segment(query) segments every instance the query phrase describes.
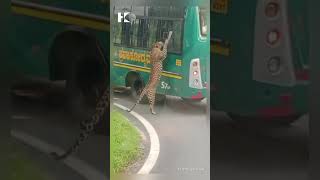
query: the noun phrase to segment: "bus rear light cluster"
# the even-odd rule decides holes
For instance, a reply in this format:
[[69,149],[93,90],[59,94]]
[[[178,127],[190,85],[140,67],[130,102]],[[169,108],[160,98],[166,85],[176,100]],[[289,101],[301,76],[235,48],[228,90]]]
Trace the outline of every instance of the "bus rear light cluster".
[[278,3],[276,2],[269,2],[266,6],[265,11],[265,15],[269,18],[273,18],[277,17],[280,11],[280,7]]
[[189,87],[199,89],[203,89],[203,86],[201,77],[200,60],[199,58],[195,58],[197,59],[192,59],[190,63],[189,76]]
[[[278,1],[276,0],[270,0],[265,6],[265,14],[268,19],[266,20],[269,21],[274,21],[276,17],[280,14],[280,5]],[[281,34],[277,27],[272,27],[266,34],[266,43],[270,48],[274,48],[280,43],[281,39]],[[280,57],[278,56],[273,56],[267,60],[267,69],[271,75],[277,75],[281,73],[282,69],[282,61]]]
[[[265,9],[265,14],[269,21],[271,21],[275,19],[280,13],[280,4],[275,0],[271,0],[266,4]],[[273,46],[277,44],[280,40],[280,30],[279,32],[276,28],[267,32],[266,37],[266,41],[269,46]]]
[[275,45],[279,42],[280,38],[280,33],[279,31],[275,29],[276,30],[272,30],[267,33],[266,42],[267,40],[268,45],[274,46]]

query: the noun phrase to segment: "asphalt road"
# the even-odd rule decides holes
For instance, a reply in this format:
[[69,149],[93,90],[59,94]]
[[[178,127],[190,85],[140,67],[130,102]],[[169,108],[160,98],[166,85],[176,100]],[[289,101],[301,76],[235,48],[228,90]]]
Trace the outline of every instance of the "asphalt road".
[[[188,103],[183,101],[179,98],[173,97],[168,97],[163,104],[158,104],[155,109],[157,113],[156,115],[152,115],[149,110],[149,106],[141,104],[137,105],[134,111],[140,114],[152,124],[158,134],[160,143],[160,151],[158,159],[150,174],[177,176],[182,177],[191,176],[197,179],[202,180],[208,179],[210,174],[210,125],[207,113],[207,106],[205,102],[197,103]],[[135,101],[131,97],[125,94],[115,94],[113,101],[127,107],[131,107]]]
[[213,117],[214,121],[211,125],[211,139],[212,143],[211,148],[211,153],[212,160],[211,172],[214,179],[223,180],[243,179],[248,180],[303,180],[308,180],[308,116],[303,117],[289,127],[268,127],[263,128],[241,127],[226,117],[224,113],[217,112],[213,112]]
[[[30,158],[38,161],[45,166],[52,167],[48,169],[49,173],[51,170],[52,177],[65,177],[57,179],[73,179],[77,180],[86,179],[78,171],[68,166],[64,162],[55,160],[50,157],[48,153],[56,148],[65,150],[73,144],[80,131],[79,120],[72,117],[69,112],[65,110],[65,95],[61,85],[50,85],[50,91],[53,94],[47,95],[45,90],[43,90],[44,94],[37,96],[30,95],[32,91],[27,91],[28,98],[9,98],[11,106],[10,111],[11,128],[16,132],[21,132],[35,138],[44,143],[38,143],[28,137],[26,142],[15,138],[16,143],[25,144],[23,150],[28,151]],[[85,143],[81,145],[79,152],[74,155],[74,158],[83,162],[95,171],[104,176],[108,176],[109,162],[109,139],[105,136],[94,135]],[[94,177],[89,170],[84,167],[74,161],[70,163],[82,172],[86,173],[90,177]],[[40,88],[49,87],[49,85],[42,84]],[[21,135],[24,139],[27,136]],[[37,89],[40,87],[36,87],[33,89]],[[39,144],[36,146],[32,146],[35,144]]]
[[[21,178],[22,174],[29,176],[35,177],[39,177],[46,178],[42,180],[83,180],[84,178],[77,173],[60,162],[57,161],[50,158],[45,154],[40,153],[39,151],[10,136],[10,133],[13,128],[18,128],[17,124],[19,124],[18,120],[13,118],[14,116],[19,114],[16,110],[11,100],[8,89],[10,82],[2,81],[2,85],[0,89],[0,95],[1,99],[0,104],[1,109],[0,116],[1,123],[0,130],[1,128],[0,134],[1,146],[0,165],[1,173],[0,178],[8,179],[16,179]],[[31,174],[35,172],[41,172],[41,175]],[[31,131],[37,131],[36,126]],[[25,172],[28,170],[34,170],[31,172]],[[28,165],[30,167],[24,167],[24,165]],[[39,109],[34,106],[33,107],[35,109]],[[32,125],[33,123],[29,124]]]
[[[303,180],[307,179],[308,148],[308,117],[304,116],[290,127],[263,127],[257,128],[240,126],[228,118],[224,113],[215,111],[211,112],[212,116],[210,121],[207,117],[206,103],[188,103],[174,97],[168,97],[164,104],[156,106],[157,115],[151,115],[149,111],[148,105],[138,105],[135,110],[147,119],[155,127],[160,139],[160,152],[159,159],[150,174],[171,174],[189,176],[198,179],[208,179],[209,167],[209,160],[211,155],[211,178],[218,180],[283,180],[287,179],[294,180]],[[130,107],[134,102],[132,98],[125,94],[115,94],[114,102]],[[211,152],[209,145],[211,136]]]
[[[192,103],[185,102],[175,97],[168,97],[164,103],[156,105],[157,115],[151,115],[147,105],[138,105],[135,110],[150,122],[157,132],[160,140],[160,155],[150,174],[186,176],[194,177],[190,179],[208,179],[209,174],[215,180],[236,180],[240,179],[253,180],[302,180],[307,179],[308,147],[308,117],[304,117],[289,127],[267,128],[249,128],[239,127],[223,113],[214,111],[211,120],[208,119],[206,102]],[[63,107],[63,97],[57,96],[48,100],[15,101],[10,112],[10,118],[13,122],[12,127],[28,133],[49,143],[66,149],[79,132],[79,121],[70,117]],[[82,146],[76,156],[82,159],[105,175],[109,165],[108,157],[109,151],[107,139],[100,136],[92,136],[89,141]],[[52,161],[46,161],[45,154],[41,158],[37,157],[37,151],[29,154],[44,163],[48,162],[48,167],[55,166],[65,167],[66,171],[55,171],[63,174],[78,177],[78,174],[61,163]],[[114,101],[129,108],[135,101],[126,94],[116,93],[114,97]],[[212,161],[210,166],[210,156]]]

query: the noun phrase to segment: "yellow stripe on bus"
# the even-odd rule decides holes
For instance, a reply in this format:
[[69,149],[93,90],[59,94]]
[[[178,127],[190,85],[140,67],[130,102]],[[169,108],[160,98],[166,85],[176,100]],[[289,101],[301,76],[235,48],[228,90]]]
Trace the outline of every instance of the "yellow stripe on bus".
[[33,17],[36,17],[40,19],[44,19],[58,22],[68,24],[77,25],[103,31],[109,31],[110,27],[110,25],[106,23],[96,21],[82,18],[59,14],[51,12],[38,10],[22,7],[12,6],[11,8],[12,12],[17,13],[15,14],[20,14]]
[[[120,67],[129,69],[143,72],[147,72],[150,73],[150,69],[148,68],[138,67],[127,65],[114,63],[113,65],[117,67]],[[162,72],[162,75],[168,77],[178,79],[182,79],[182,76],[177,75],[165,72]]]

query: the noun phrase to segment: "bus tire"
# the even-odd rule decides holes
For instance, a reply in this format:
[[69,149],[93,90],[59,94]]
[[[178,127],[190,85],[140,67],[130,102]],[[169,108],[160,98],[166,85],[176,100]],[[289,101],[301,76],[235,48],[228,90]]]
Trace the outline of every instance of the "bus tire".
[[[95,112],[95,108],[97,103],[105,88],[108,88],[107,81],[108,81],[106,73],[101,73],[105,75],[99,74],[100,78],[96,77],[93,73],[100,64],[90,63],[88,64],[89,61],[85,60],[79,61],[74,61],[70,67],[70,70],[67,77],[66,87],[67,95],[67,108],[71,114],[72,117],[76,119],[81,121],[86,119],[90,119]],[[108,107],[104,117],[107,118],[102,118],[95,128],[95,133],[101,135],[109,135],[108,121],[109,108]],[[105,72],[103,70],[99,72]],[[83,78],[87,76],[89,78]]]
[[241,124],[239,125],[254,126],[289,126],[296,121],[302,116],[300,115],[294,115],[283,117],[278,117],[266,118],[260,117],[244,116],[231,113],[227,113],[230,118],[237,123]]
[[[59,80],[66,80],[66,107],[72,118],[78,121],[89,118],[90,119],[93,114],[96,105],[97,97],[103,92],[95,93],[99,95],[94,96],[90,95],[90,90],[94,89],[95,86],[101,89],[105,89],[109,83],[109,62],[105,55],[105,53],[100,45],[100,42],[90,33],[83,29],[67,28],[66,30],[56,35],[51,45],[48,59],[50,79],[54,81]],[[106,129],[105,125],[99,125],[97,127],[102,127]],[[87,105],[86,102],[92,102]],[[109,125],[108,122],[102,122]]]
[[[129,85],[130,83],[130,88],[131,94],[135,101],[138,99],[142,91],[145,86],[145,84],[143,80],[138,76],[135,76],[134,78],[130,80]],[[145,95],[140,102],[142,104],[146,104],[148,103],[148,99]]]
[[160,104],[164,103],[166,99],[166,95],[162,94],[156,94],[156,103]]
[[[138,76],[135,76],[135,77],[131,79],[129,83],[131,88],[130,89],[132,97],[136,100],[138,99],[142,91],[145,86],[145,84],[143,80]],[[166,96],[162,94],[156,94],[156,96],[155,103],[159,104],[160,103],[164,103],[166,99]],[[149,102],[147,96],[144,96],[140,102],[142,104],[148,104]]]

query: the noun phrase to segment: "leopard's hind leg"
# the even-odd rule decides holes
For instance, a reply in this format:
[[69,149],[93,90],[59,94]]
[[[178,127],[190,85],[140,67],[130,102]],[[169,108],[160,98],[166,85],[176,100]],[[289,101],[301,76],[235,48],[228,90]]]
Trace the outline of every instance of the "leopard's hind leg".
[[149,89],[147,96],[149,100],[150,108],[151,113],[155,115],[156,113],[154,109],[155,100],[156,90],[155,88],[150,88],[152,89]]

